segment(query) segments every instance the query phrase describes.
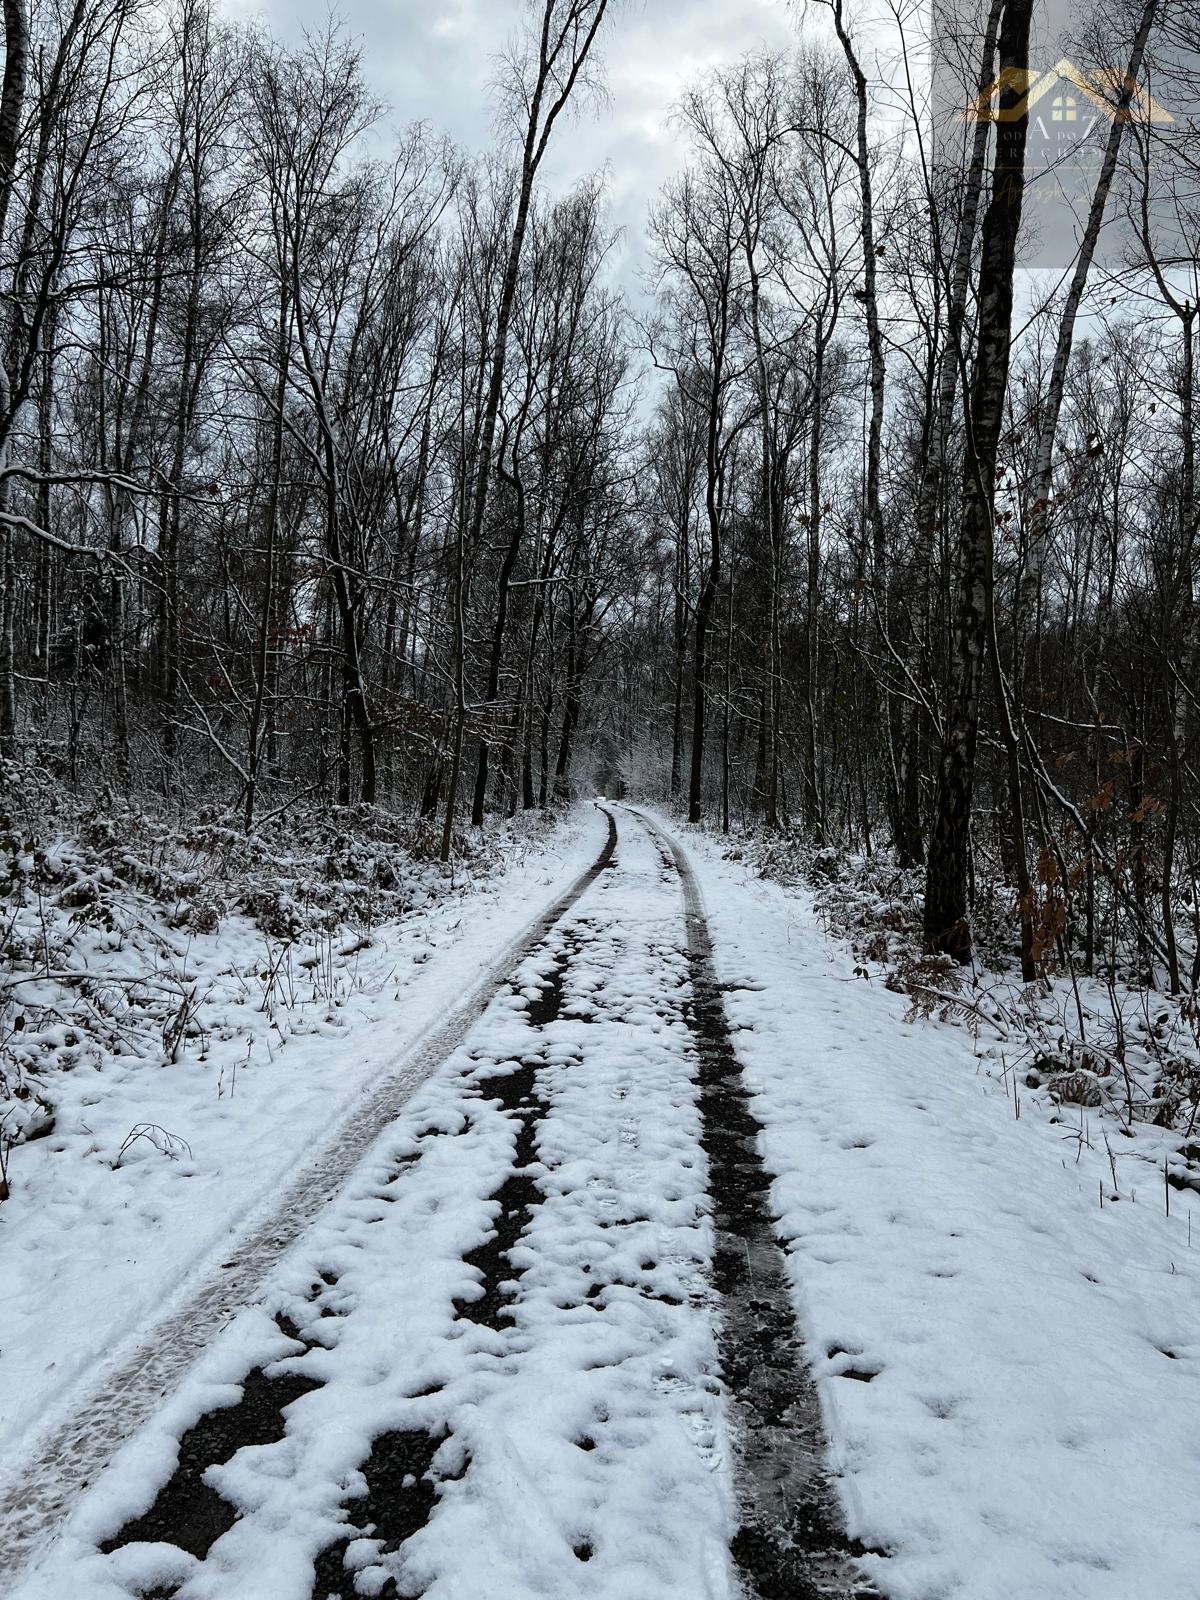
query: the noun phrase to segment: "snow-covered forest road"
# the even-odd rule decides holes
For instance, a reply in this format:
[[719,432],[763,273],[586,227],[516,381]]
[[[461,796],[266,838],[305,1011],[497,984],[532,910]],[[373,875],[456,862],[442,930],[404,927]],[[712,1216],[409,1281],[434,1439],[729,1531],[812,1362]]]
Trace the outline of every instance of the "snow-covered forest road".
[[[402,1113],[415,1067],[371,1096],[213,1280],[191,1295],[47,1445],[3,1505],[10,1560],[49,1537],[57,1513],[149,1411],[73,1521],[71,1534],[20,1593],[350,1596],[371,1593],[733,1595],[736,1568],[796,1587],[809,1575],[820,1594],[866,1593],[849,1569],[836,1500],[824,1482],[822,1428],[765,1203],[767,1190],[692,881],[685,926],[675,849],[655,825],[621,813],[593,865],[519,942],[524,959],[478,1020],[475,1002],[424,1041],[417,1066],[446,1065]],[[282,1255],[260,1303],[244,1312],[161,1409],[153,1403]],[[324,1203],[375,1134],[379,1138],[339,1199]],[[744,1469],[729,1470],[744,1439]]]
[[968,1035],[903,1027],[898,998],[854,978],[801,902],[746,877],[699,838],[691,856],[656,818],[615,804],[588,820],[589,866],[483,974],[462,972],[459,1001],[316,1151],[230,1257],[225,1280],[202,1279],[30,1460],[11,1459],[0,1495],[3,1590],[15,1600],[285,1600],[424,1595],[434,1600],[655,1600],[880,1595],[919,1600],[1130,1600],[1196,1592],[1199,1357],[1189,1195],[1166,1217],[1129,1183],[1124,1204],[1096,1207],[1096,1165],[1082,1141],[1061,1161],[1062,1128],[1012,1114],[1007,1088],[973,1067]]

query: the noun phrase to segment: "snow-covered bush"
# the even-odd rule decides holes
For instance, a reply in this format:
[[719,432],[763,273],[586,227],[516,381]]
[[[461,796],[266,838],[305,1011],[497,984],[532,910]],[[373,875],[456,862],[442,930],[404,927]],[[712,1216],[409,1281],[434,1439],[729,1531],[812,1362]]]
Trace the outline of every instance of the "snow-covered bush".
[[214,1036],[229,1038],[247,1012],[268,1015],[277,1032],[299,994],[334,1005],[353,980],[353,959],[371,944],[375,931],[479,880],[552,825],[552,818],[530,818],[464,838],[453,870],[432,859],[427,827],[376,808],[293,810],[265,822],[249,837],[210,809],[177,819],[107,795],[87,801],[73,801],[39,769],[8,770],[8,807],[0,819],[0,1195],[12,1149],[53,1131],[56,1082],[67,1072],[98,1072],[117,1056],[186,1069]]

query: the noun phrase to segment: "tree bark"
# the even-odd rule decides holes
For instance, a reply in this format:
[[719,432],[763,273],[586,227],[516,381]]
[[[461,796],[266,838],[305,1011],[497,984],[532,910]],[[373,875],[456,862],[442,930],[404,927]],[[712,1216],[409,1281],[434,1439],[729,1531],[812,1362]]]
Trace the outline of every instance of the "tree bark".
[[1010,358],[1014,271],[1022,207],[1028,118],[1020,94],[1009,85],[1012,75],[1027,73],[1032,0],[1007,0],[1000,25],[999,68],[1005,84],[999,98],[991,193],[982,228],[977,349],[971,389],[963,483],[963,514],[958,553],[958,601],[952,652],[952,675],[939,770],[935,818],[927,864],[924,926],[926,945],[964,964],[971,959],[972,943],[968,912],[968,876],[975,759],[978,735],[981,666],[991,620],[991,583],[996,466]]

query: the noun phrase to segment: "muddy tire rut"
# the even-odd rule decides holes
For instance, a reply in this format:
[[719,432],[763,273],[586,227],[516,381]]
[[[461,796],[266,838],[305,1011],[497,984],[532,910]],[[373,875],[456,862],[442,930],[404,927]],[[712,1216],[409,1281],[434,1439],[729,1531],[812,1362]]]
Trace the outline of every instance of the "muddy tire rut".
[[[399,1552],[406,1541],[426,1526],[437,1507],[441,1485],[462,1479],[470,1470],[469,1455],[454,1474],[438,1473],[435,1459],[451,1435],[446,1427],[438,1431],[393,1432],[378,1437],[360,1471],[368,1489],[365,1496],[345,1505],[349,1531],[317,1556],[311,1600],[354,1600],[362,1593],[355,1583],[363,1568],[362,1541],[374,1544],[373,1563]],[[509,1257],[525,1232],[542,1193],[529,1169],[537,1165],[537,1129],[548,1108],[536,1085],[542,1061],[531,1055],[512,1070],[475,1072],[473,1098],[497,1103],[516,1129],[510,1172],[489,1199],[495,1211],[489,1236],[461,1259],[481,1275],[477,1295],[453,1302],[457,1317],[502,1334],[511,1327],[511,1308],[519,1291],[520,1270]],[[525,1011],[528,1023],[535,1032],[557,1018],[561,1009],[569,950],[562,953]],[[388,1600],[401,1594],[392,1574],[370,1592]],[[347,1561],[352,1546],[360,1553],[353,1566]],[[413,1596],[421,1591],[410,1587],[403,1592]]]
[[[253,1370],[242,1380],[239,1400],[208,1412],[181,1437],[177,1467],[146,1512],[131,1519],[100,1548],[106,1554],[139,1542],[171,1544],[202,1561],[239,1518],[237,1508],[206,1480],[210,1469],[228,1463],[242,1449],[277,1443],[286,1435],[288,1406],[321,1385],[298,1371],[276,1371],[281,1362],[307,1354],[316,1345],[283,1313],[274,1318],[281,1333],[297,1347],[279,1360]],[[398,1597],[397,1579],[382,1564],[427,1524],[437,1506],[441,1485],[462,1478],[470,1468],[469,1456],[453,1474],[437,1472],[437,1458],[451,1432],[443,1427],[430,1430],[395,1430],[379,1435],[358,1470],[366,1491],[344,1502],[345,1532],[316,1556],[311,1600],[358,1600],[358,1578],[374,1566],[370,1592],[386,1600]],[[542,1193],[529,1169],[537,1166],[537,1129],[548,1108],[536,1085],[542,1061],[532,1052],[515,1068],[488,1071],[486,1062],[472,1064],[470,1099],[496,1104],[515,1128],[511,1169],[489,1199],[495,1211],[489,1236],[461,1259],[481,1276],[477,1294],[454,1301],[456,1317],[502,1334],[511,1327],[511,1310],[522,1276],[509,1254],[525,1232]],[[530,1000],[524,1013],[534,1036],[559,1016],[563,1001],[563,981],[575,944],[569,934],[536,998]],[[314,1283],[311,1298],[318,1317],[333,1314],[321,1302],[338,1281],[326,1275]],[[407,1157],[372,1196],[381,1202],[395,1199],[386,1189],[416,1157]],[[615,825],[610,822],[610,840],[595,871],[604,870],[615,848]]]
[[687,1009],[699,1060],[698,1083],[714,1223],[713,1285],[719,1297],[719,1350],[739,1457],[738,1496],[742,1517],[731,1550],[748,1595],[764,1600],[867,1600],[878,1593],[858,1570],[855,1558],[869,1553],[847,1534],[827,1464],[827,1446],[819,1399],[796,1321],[787,1276],[786,1253],[775,1232],[770,1205],[771,1179],[760,1152],[761,1124],[752,1112],[750,1097],[734,1047],[723,996],[730,988],[716,978],[711,937],[698,886],[684,852],[644,814],[633,811],[653,839],[663,864],[678,874],[684,895],[691,999]]
[[[243,1379],[241,1397],[232,1405],[208,1412],[181,1436],[177,1468],[148,1511],[128,1522],[99,1548],[106,1554],[134,1543],[169,1543],[202,1560],[219,1537],[228,1531],[237,1519],[237,1509],[205,1480],[208,1469],[225,1463],[242,1448],[279,1443],[286,1431],[286,1410],[295,1401],[319,1386],[315,1381],[293,1372],[271,1376],[258,1367]],[[277,1318],[283,1332],[304,1351],[308,1344],[294,1327]]]
[[[241,1383],[242,1395],[234,1404],[207,1412],[181,1439],[178,1466],[147,1511],[129,1521],[100,1548],[105,1554],[139,1542],[171,1544],[201,1560],[238,1519],[237,1509],[206,1480],[209,1469],[228,1463],[242,1449],[277,1443],[285,1437],[288,1406],[320,1385],[297,1371],[279,1371],[279,1362],[252,1370]],[[445,1426],[431,1430],[395,1430],[379,1435],[358,1470],[366,1491],[344,1502],[345,1532],[317,1555],[310,1600],[357,1600],[359,1577],[375,1566],[370,1592],[388,1600],[400,1595],[396,1578],[383,1564],[428,1523],[437,1506],[441,1485],[462,1478],[471,1467],[468,1457],[452,1475],[437,1470],[437,1457],[451,1434]],[[537,1087],[542,1061],[532,1053],[516,1067],[490,1071],[485,1062],[472,1065],[470,1099],[496,1104],[515,1129],[510,1171],[489,1199],[494,1211],[490,1235],[461,1259],[480,1274],[477,1293],[454,1301],[456,1317],[502,1334],[511,1328],[511,1312],[522,1272],[510,1259],[542,1197],[532,1168],[537,1168],[537,1129],[548,1108]],[[575,945],[569,937],[524,1014],[535,1035],[559,1016],[563,1001],[563,980]],[[315,1347],[295,1323],[280,1313],[275,1323],[296,1348],[289,1356],[299,1358]],[[331,1314],[320,1302],[338,1281],[327,1276],[313,1285],[313,1303],[318,1316]],[[390,1201],[386,1183],[373,1198]]]

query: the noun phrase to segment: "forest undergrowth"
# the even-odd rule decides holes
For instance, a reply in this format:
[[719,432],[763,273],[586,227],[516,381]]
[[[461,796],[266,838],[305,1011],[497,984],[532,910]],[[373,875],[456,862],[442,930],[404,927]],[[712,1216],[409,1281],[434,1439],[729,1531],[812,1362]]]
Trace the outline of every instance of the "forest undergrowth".
[[[55,1135],[55,1103],[65,1074],[96,1073],[118,1056],[185,1070],[219,1052],[229,1068],[217,1091],[235,1093],[238,1050],[275,1050],[293,1036],[322,1028],[361,984],[381,981],[369,958],[391,927],[420,918],[450,897],[462,898],[547,835],[556,819],[546,812],[458,835],[452,864],[437,861],[440,839],[428,825],[377,806],[288,808],[264,817],[248,836],[221,806],[197,804],[176,815],[107,790],[75,798],[29,766],[4,772],[7,800],[0,817],[0,1198],[8,1198],[11,1170],[23,1144]],[[186,1140],[160,1126],[134,1125],[122,1147],[106,1154],[115,1166],[149,1149],[174,1160],[186,1151]]]
[[724,854],[766,880],[808,892],[828,936],[850,945],[856,977],[907,997],[906,1024],[961,1028],[971,1035],[980,1069],[1003,1080],[1017,1118],[1023,1104],[1036,1103],[1064,1127],[1064,1138],[1109,1148],[1113,1179],[1111,1198],[1121,1197],[1111,1140],[1137,1140],[1158,1165],[1165,1207],[1172,1189],[1200,1189],[1200,1012],[1194,995],[1170,996],[1141,970],[1134,942],[1109,928],[1105,959],[1084,971],[1082,934],[1070,915],[1042,953],[1035,982],[1022,981],[1016,892],[1004,882],[999,861],[978,860],[973,924],[976,934],[974,960],[966,967],[923,948],[923,869],[901,869],[886,847],[868,855],[834,847],[818,847],[793,834],[770,835],[749,828],[724,843]]

